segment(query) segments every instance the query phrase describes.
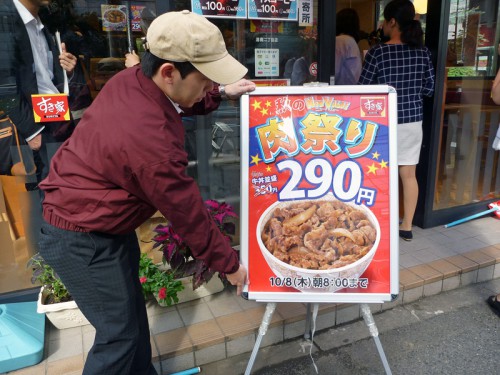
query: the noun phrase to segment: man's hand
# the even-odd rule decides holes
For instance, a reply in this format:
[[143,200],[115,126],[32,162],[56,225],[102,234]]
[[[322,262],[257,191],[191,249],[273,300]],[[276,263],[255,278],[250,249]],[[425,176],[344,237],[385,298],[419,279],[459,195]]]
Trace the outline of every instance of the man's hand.
[[140,63],[140,57],[135,53],[137,52],[133,51],[130,53],[125,54],[125,66],[128,68],[132,67]]
[[243,290],[243,286],[245,285],[247,276],[247,271],[244,266],[240,264],[240,266],[237,271],[231,274],[226,274],[227,280],[233,285],[237,286],[237,295],[240,296]]
[[242,95],[244,94],[255,90],[256,86],[254,82],[244,79],[242,79],[234,83],[230,84],[224,86],[226,95],[229,99],[237,99]]
[[77,62],[77,58],[72,54],[66,51],[66,48],[65,43],[61,43],[61,46],[62,52],[59,56],[59,61],[62,68],[68,73],[72,73],[75,67]]
[[33,150],[36,151],[40,149],[42,142],[42,137],[41,132],[34,137],[34,138],[27,142],[29,147]]

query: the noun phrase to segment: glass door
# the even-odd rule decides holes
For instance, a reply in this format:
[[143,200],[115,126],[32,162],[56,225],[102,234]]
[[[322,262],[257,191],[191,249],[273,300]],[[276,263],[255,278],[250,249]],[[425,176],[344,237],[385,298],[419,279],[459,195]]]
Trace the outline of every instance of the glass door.
[[499,13],[498,0],[452,0],[450,6],[447,41],[446,68],[442,83],[444,87],[443,106],[440,125],[439,150],[437,163],[435,192],[432,210],[440,210],[489,200],[500,197],[500,182],[499,153],[493,150],[492,145],[500,118],[500,106],[495,105],[490,98],[491,85],[498,68],[500,27],[498,21]]

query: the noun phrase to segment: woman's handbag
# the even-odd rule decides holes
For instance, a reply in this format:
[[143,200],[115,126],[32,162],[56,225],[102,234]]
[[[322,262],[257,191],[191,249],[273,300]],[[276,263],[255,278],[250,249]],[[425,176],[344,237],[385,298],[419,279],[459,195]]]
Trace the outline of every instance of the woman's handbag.
[[[9,118],[0,110],[0,187],[5,203],[6,214],[12,230],[13,239],[21,237],[25,235],[21,206],[22,196],[27,193],[25,186],[27,175],[36,173],[36,168],[32,159],[27,156],[33,154],[27,145],[21,144],[16,127]],[[25,158],[23,155],[23,149],[27,152]]]

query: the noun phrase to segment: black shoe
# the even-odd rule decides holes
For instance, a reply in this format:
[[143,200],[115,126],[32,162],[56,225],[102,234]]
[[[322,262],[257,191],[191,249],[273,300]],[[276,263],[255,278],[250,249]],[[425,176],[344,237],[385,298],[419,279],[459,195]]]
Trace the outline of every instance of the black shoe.
[[411,241],[413,238],[412,231],[399,230],[399,235],[403,240],[407,241]]
[[495,295],[488,297],[488,299],[486,301],[493,311],[500,317],[500,303],[497,299]]

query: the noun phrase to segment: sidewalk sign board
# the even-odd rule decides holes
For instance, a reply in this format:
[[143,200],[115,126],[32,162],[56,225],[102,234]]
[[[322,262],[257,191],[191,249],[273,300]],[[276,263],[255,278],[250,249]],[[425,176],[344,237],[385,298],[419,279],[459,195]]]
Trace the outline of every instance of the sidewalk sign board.
[[392,87],[383,85],[366,86],[276,87],[259,87],[253,92],[241,98],[241,259],[248,271],[249,285],[245,286],[244,296],[249,299],[265,302],[356,303],[379,303],[393,300],[399,292],[398,225],[398,178],[396,142],[397,108],[397,93]]

